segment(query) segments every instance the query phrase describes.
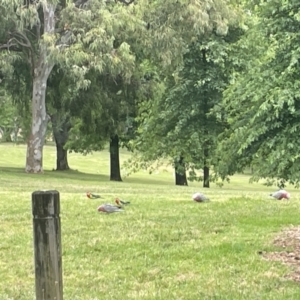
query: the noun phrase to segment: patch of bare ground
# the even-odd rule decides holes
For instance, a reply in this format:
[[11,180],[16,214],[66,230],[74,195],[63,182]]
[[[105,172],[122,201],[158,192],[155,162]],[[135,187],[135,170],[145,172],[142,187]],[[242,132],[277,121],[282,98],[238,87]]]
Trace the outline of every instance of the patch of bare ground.
[[291,267],[292,269],[291,273],[290,273],[284,277],[295,281],[300,282],[300,225],[295,227],[291,227],[282,231],[274,240],[274,245],[280,247],[284,249],[283,251],[277,252],[265,253],[259,252],[259,254],[262,254],[264,258],[268,260],[279,261]]

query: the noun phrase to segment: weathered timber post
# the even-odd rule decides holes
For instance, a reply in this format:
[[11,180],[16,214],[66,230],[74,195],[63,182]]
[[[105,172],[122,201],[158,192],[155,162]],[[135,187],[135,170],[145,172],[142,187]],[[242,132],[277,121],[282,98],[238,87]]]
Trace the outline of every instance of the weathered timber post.
[[35,273],[35,280],[36,300],[63,300],[62,268],[61,247],[60,210],[60,199],[58,191],[36,191],[32,193],[33,230],[34,238],[34,251]]

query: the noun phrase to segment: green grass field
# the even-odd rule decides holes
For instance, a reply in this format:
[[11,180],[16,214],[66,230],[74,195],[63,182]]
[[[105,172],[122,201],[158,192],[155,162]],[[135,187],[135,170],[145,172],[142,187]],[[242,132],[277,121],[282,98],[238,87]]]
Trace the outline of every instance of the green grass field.
[[[192,201],[190,196],[197,191],[203,191],[200,183],[194,183],[187,187],[175,187],[172,170],[167,169],[152,175],[142,172],[133,175],[118,183],[109,181],[109,153],[105,151],[86,156],[70,153],[69,162],[73,172],[54,172],[55,162],[55,147],[45,146],[44,157],[45,174],[41,175],[24,174],[24,169],[26,149],[24,145],[0,144],[0,279],[0,300],[16,299],[21,300],[34,299],[33,237],[31,207],[31,192],[38,190],[57,189],[61,195],[61,210],[64,299],[76,300],[115,299],[177,299],[189,300],[204,299],[279,299],[300,299],[300,289],[298,284],[284,277],[291,269],[278,262],[264,260],[258,251],[281,251],[272,244],[272,240],[284,227],[300,224],[300,192],[290,187],[291,201],[274,201],[267,195],[277,188],[265,187],[262,183],[248,184],[249,177],[245,175],[234,176],[222,189],[214,185],[204,192],[211,198],[211,202],[199,204]],[[132,202],[123,213],[104,215],[96,211],[97,206],[104,202],[112,203],[116,195]],[[86,190],[105,196],[104,201],[88,200],[85,195]],[[121,160],[127,159],[130,155],[122,151]]]

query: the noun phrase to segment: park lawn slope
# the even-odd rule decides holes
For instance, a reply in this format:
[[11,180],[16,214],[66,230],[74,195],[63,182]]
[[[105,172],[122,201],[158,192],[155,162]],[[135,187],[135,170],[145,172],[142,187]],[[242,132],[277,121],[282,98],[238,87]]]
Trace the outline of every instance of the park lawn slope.
[[[191,200],[191,193],[202,190],[200,184],[195,183],[187,187],[175,187],[172,171],[164,171],[151,175],[144,172],[139,172],[119,183],[108,181],[108,163],[109,153],[105,151],[86,156],[70,154],[70,165],[73,171],[67,172],[52,172],[55,162],[55,147],[45,146],[45,175],[31,175],[23,173],[26,149],[24,145],[0,144],[0,197],[0,278],[0,299],[34,299],[34,279],[31,202],[31,193],[36,190],[57,189],[61,195],[61,209],[64,299],[192,299],[300,299],[299,284],[285,278],[291,269],[279,262],[266,260],[258,253],[280,251],[279,247],[273,245],[273,240],[283,228],[300,224],[299,192],[291,188],[292,201],[274,201],[268,195],[273,189],[260,184],[248,184],[249,177],[244,175],[234,176],[230,184],[220,188],[213,186],[204,192],[212,199],[210,203],[197,204]],[[104,202],[112,203],[116,195],[132,202],[123,213],[104,215],[96,211],[97,206]],[[101,194],[106,199],[88,200],[85,195],[86,190]],[[130,154],[122,151],[121,158],[126,159]]]

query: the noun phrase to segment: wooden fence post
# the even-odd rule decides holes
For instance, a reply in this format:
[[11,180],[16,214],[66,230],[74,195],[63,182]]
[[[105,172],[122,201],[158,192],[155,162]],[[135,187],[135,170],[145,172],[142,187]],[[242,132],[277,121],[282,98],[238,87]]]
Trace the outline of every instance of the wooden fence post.
[[60,199],[58,191],[36,191],[32,193],[33,232],[34,236],[34,252],[35,274],[35,280],[36,300],[63,300],[62,267],[61,246],[60,209]]

